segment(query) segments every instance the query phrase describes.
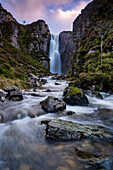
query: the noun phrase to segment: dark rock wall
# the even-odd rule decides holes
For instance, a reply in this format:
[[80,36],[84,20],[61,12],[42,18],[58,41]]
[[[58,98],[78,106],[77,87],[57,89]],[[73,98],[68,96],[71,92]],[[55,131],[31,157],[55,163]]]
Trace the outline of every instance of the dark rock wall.
[[67,74],[71,68],[73,61],[72,63],[71,59],[73,56],[76,49],[76,46],[74,46],[73,39],[73,35],[71,31],[63,31],[65,32],[61,32],[59,36],[59,48],[61,57],[62,69],[62,73]]

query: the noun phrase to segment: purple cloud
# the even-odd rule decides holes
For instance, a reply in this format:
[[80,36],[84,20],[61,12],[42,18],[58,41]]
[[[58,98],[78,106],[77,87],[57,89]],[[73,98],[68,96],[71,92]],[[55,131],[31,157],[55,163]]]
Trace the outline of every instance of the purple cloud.
[[[77,17],[81,10],[82,9],[87,5],[87,3],[91,1],[92,0],[82,0],[74,2],[74,0],[31,0],[33,1],[27,0],[2,0],[2,3],[7,10],[11,12],[16,19],[20,22],[21,22],[24,20],[30,23],[39,19],[42,19],[46,21],[49,26],[52,33],[58,33],[64,30],[71,30],[72,24],[72,23],[76,17]],[[64,11],[63,7],[64,5],[68,7],[71,4],[73,4],[73,9]],[[53,9],[50,8],[52,7]]]

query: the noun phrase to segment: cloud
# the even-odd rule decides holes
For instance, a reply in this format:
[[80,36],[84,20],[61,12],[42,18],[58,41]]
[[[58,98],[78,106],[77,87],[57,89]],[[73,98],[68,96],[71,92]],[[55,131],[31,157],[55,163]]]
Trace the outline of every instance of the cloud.
[[54,23],[54,19],[56,23],[56,28],[54,28],[55,33],[56,32],[59,30],[61,31],[66,30],[64,31],[68,30],[72,30],[72,24],[75,19],[81,12],[81,11],[91,0],[88,1],[88,2],[81,0],[83,1],[81,1],[76,4],[75,5],[72,10],[67,10],[65,11],[60,8],[55,11],[54,10],[50,10],[51,16],[51,17]]
[[[82,9],[85,7],[90,0],[89,1],[87,0],[1,0],[5,8],[12,13],[15,18],[20,22],[24,21],[23,20],[27,21],[27,23],[30,23],[39,19],[41,19],[45,20],[51,29],[51,32],[56,33],[57,33],[63,30],[71,30],[72,24],[72,23],[76,17],[77,17],[81,10]],[[69,9],[70,6],[74,6],[73,7],[71,10],[67,10],[66,11],[64,7],[66,7],[66,9]]]
[[47,14],[47,10],[48,6],[52,5],[55,6],[67,4],[72,2],[74,0],[7,0],[9,1],[5,0],[2,0],[2,2],[7,9],[19,20],[22,18],[26,19],[24,20],[32,21],[40,18],[44,18]]

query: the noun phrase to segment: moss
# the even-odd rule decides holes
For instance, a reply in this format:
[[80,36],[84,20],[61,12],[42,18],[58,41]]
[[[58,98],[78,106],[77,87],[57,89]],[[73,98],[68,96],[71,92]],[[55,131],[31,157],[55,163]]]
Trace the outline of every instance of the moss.
[[20,41],[23,45],[25,37],[26,33],[26,29],[23,28],[21,32],[21,36],[19,38]]
[[78,88],[74,87],[70,86],[72,87],[68,87],[69,92],[67,93],[66,97],[71,96],[77,94],[79,94],[84,93]]

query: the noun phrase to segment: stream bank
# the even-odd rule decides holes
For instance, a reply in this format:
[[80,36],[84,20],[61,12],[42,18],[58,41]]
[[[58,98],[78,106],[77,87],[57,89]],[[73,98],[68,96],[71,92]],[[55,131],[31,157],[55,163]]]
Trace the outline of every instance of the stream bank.
[[[62,111],[50,113],[43,110],[40,104],[40,102],[44,101],[48,96],[52,96],[57,98],[63,101],[63,93],[64,89],[68,86],[68,82],[64,81],[56,80],[52,76],[44,78],[47,80],[40,88],[38,87],[34,89],[24,90],[22,92],[23,96],[23,100],[19,101],[7,101],[0,104],[0,113],[4,116],[4,120],[0,122],[0,169],[3,170],[53,170],[53,169],[58,170],[93,169],[104,169],[111,170],[113,167],[113,126],[113,118],[112,120],[113,112],[113,95],[105,93],[101,93],[104,99],[99,99],[94,96],[87,94],[89,102],[88,106],[76,106],[66,105],[66,109]],[[99,128],[102,133],[98,136],[90,138],[82,135],[82,138],[61,140],[62,139],[54,140],[48,139],[46,135],[46,129],[48,122],[52,122],[64,122],[60,126],[54,125],[61,129],[61,134],[63,129],[62,127],[65,121],[66,127],[69,131],[68,123],[82,127],[87,127],[82,129],[87,132],[88,127],[95,127],[91,129],[93,133],[98,132]],[[107,137],[102,135],[107,133]],[[89,132],[91,136],[91,131]]]

